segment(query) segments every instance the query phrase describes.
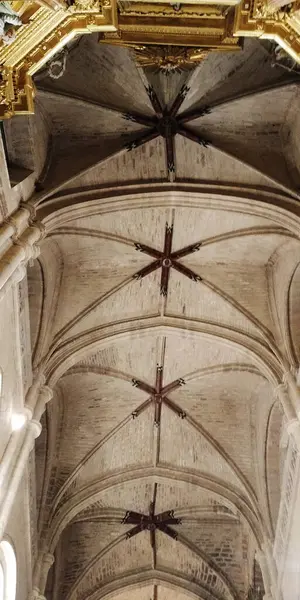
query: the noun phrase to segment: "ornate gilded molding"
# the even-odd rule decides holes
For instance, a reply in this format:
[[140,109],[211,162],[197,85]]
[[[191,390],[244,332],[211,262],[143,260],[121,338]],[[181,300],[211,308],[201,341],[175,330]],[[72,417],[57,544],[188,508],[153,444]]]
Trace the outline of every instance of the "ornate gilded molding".
[[18,10],[24,24],[17,30],[16,39],[10,46],[0,46],[0,120],[20,114],[34,113],[34,87],[31,76],[65,47],[75,36],[96,32],[100,33],[100,43],[131,47],[135,52],[137,63],[142,66],[151,66],[171,72],[177,69],[191,68],[210,51],[231,51],[240,49],[240,37],[255,37],[274,40],[296,61],[300,64],[300,11],[299,0],[287,6],[279,7],[264,0],[244,0],[238,5],[232,0],[227,0],[226,4],[199,3],[195,0],[173,5],[165,1],[151,2],[116,0],[38,0],[25,2],[11,2],[14,9]]
[[287,6],[276,10],[276,6],[268,3],[263,0],[243,0],[235,9],[234,35],[246,37],[257,37],[263,39],[267,39],[276,41],[294,60],[300,63],[300,11],[299,2],[294,2]]
[[116,10],[115,0],[105,0],[86,3],[79,1],[68,9],[54,9],[37,6],[37,2],[25,3],[34,6],[35,11],[27,23],[20,27],[17,32],[15,42],[9,46],[1,46],[0,51],[1,78],[0,85],[0,119],[9,118],[14,115],[34,113],[34,87],[31,76],[37,71],[68,43],[78,35],[95,32],[112,31],[117,31]]
[[152,67],[156,70],[160,71],[166,75],[169,75],[175,72],[180,72],[192,69],[204,59],[208,54],[208,52],[200,48],[189,48],[178,46],[155,46],[149,45],[147,46],[135,46],[134,51],[135,59],[138,66],[143,67]]
[[103,33],[100,37],[100,42],[124,46],[131,46],[155,45],[164,46],[168,45],[210,50],[239,50],[239,36],[233,36],[232,30],[234,18],[234,7],[222,5],[187,3],[173,5],[166,2],[129,2],[118,2],[118,31],[114,33]]
[[120,15],[140,17],[140,16],[151,17],[183,18],[221,18],[228,7],[215,4],[172,4],[164,2],[157,2],[129,1],[122,2],[122,0],[118,2],[118,11]]
[[73,0],[73,4],[70,7],[70,11],[75,12],[88,12],[90,11],[101,12],[102,8],[102,0]]

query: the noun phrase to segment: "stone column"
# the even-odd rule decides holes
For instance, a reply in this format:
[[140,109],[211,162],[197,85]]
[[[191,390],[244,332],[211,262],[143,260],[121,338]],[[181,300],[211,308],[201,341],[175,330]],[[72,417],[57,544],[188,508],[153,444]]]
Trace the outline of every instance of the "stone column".
[[27,413],[29,419],[35,422],[40,426],[40,420],[45,409],[47,402],[51,400],[53,396],[52,389],[48,386],[44,384],[44,379],[43,377],[37,380],[39,381],[33,383],[28,392],[26,396],[25,409]]
[[[290,593],[289,586],[289,574],[294,582],[294,572],[289,563],[290,558],[289,555],[295,545],[297,549],[295,553],[299,552],[297,538],[294,534],[293,525],[298,514],[297,495],[299,496],[299,472],[300,450],[300,434],[299,389],[293,375],[288,370],[283,379],[284,383],[278,386],[277,390],[277,394],[282,404],[286,418],[286,431],[289,437],[288,451],[285,460],[282,484],[280,505],[276,528],[276,532],[274,546],[274,554],[278,568],[278,585],[285,595],[285,598]],[[296,528],[299,528],[297,523]]]
[[12,286],[17,284],[21,281],[22,281],[26,274],[26,267],[24,264],[20,264],[13,273],[9,279],[0,290],[0,302],[4,297]]
[[264,600],[274,600],[271,591],[271,579],[265,554],[264,554],[263,550],[258,550],[256,553],[256,558],[260,566],[263,579],[264,587],[265,591]]
[[43,385],[39,387],[34,383],[29,394],[30,403],[26,405],[26,409],[28,417],[27,422],[19,432],[15,432],[18,436],[13,435],[11,445],[8,444],[7,453],[5,453],[1,466],[2,474],[2,482],[5,474],[5,485],[1,495],[0,508],[0,539],[3,537],[13,503],[28,460],[29,455],[34,445],[34,441],[39,435],[41,431],[40,419],[45,409],[46,404],[52,397],[52,390],[46,386]]
[[300,390],[298,386],[295,378],[291,372],[287,370],[284,374],[283,378],[283,382],[287,385],[289,391],[289,395],[297,417],[300,419]]
[[299,453],[300,451],[300,422],[295,409],[294,403],[292,402],[290,389],[286,383],[283,383],[276,387],[276,394],[282,405],[286,419],[286,429],[288,434],[293,436]]
[[0,261],[0,289],[6,284],[13,274],[16,269],[24,262],[27,263],[30,258],[35,258],[39,253],[39,248],[35,245],[42,237],[42,228],[37,224],[26,229],[26,231],[15,241],[1,258]]
[[54,562],[54,556],[50,553],[46,553],[43,558],[41,571],[40,574],[40,579],[39,586],[42,593],[45,591],[48,574],[51,567]]
[[34,569],[33,582],[33,588],[31,592],[28,597],[28,600],[46,600],[45,596],[43,595],[46,587],[46,584],[49,571],[54,561],[54,555],[46,552],[42,552],[38,558]]
[[18,210],[9,217],[0,227],[0,256],[1,254],[1,247],[5,250],[0,259],[0,300],[11,286],[22,278],[24,271],[24,267],[31,258],[36,258],[39,254],[39,247],[37,244],[44,236],[45,232],[42,224],[34,221],[35,215],[35,210],[33,206],[29,204],[23,203]]
[[267,538],[262,545],[262,549],[267,567],[268,572],[269,576],[269,588],[267,594],[267,600],[269,596],[273,600],[282,600],[282,595],[280,590],[278,586],[278,576],[277,569],[273,555],[273,546],[272,542]]
[[20,234],[34,221],[36,214],[36,210],[34,206],[29,202],[21,202],[19,208],[8,217],[4,221],[0,226],[0,247],[11,238],[16,240]]

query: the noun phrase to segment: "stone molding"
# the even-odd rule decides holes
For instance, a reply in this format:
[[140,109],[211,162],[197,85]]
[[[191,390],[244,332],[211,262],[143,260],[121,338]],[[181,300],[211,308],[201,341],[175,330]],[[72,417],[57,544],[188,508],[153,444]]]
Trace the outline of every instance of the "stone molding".
[[46,233],[44,225],[35,219],[36,210],[32,204],[21,203],[19,209],[8,218],[0,228],[0,245],[10,243],[4,254],[0,257],[0,301],[12,285],[20,281],[25,275],[27,263],[32,259],[36,258],[40,253],[40,248],[39,243],[44,237]]
[[46,404],[52,397],[52,391],[49,387],[42,384],[43,378],[41,377],[33,383],[27,394],[27,400],[25,404],[24,411],[27,416],[27,421],[22,429],[11,436],[6,452],[1,463],[1,471],[5,472],[6,486],[0,504],[0,538],[3,536],[8,518],[21,480],[36,438],[40,435],[42,428],[40,419],[45,409]]

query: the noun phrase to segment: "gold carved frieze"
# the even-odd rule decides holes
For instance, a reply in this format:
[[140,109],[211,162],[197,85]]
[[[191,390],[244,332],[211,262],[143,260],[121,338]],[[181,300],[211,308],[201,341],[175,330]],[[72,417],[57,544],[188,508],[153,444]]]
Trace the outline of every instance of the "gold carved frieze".
[[91,12],[89,11],[101,12],[102,10],[102,0],[74,0],[74,2],[70,7],[70,11],[77,12]]
[[241,37],[255,37],[274,40],[299,63],[300,61],[300,0],[279,8],[276,3],[281,0],[243,0],[238,4],[233,0],[210,2],[192,0],[174,4],[163,1],[103,0],[38,0],[22,2],[11,2],[12,9],[17,12],[23,24],[17,28],[15,40],[9,46],[0,45],[0,119],[26,113],[32,113],[34,109],[34,87],[31,77],[77,36],[99,31],[99,42],[133,48],[138,65],[149,65],[171,71],[175,68],[188,68],[201,61],[208,51],[232,51],[240,49]]
[[208,18],[224,18],[224,14],[227,8],[226,6],[214,4],[203,4],[199,5],[191,4],[182,4],[156,3],[137,1],[132,2],[128,1],[123,2],[122,0],[118,2],[118,11],[120,15],[139,17],[162,17],[172,19]]
[[176,5],[165,3],[139,2],[119,2],[118,7],[118,30],[116,34],[104,33],[100,36],[100,43],[106,43],[129,46],[144,45],[166,46],[167,45],[219,50],[239,50],[240,41],[238,37],[233,35],[234,8],[227,6],[215,4],[184,4]]
[[237,6],[235,11],[234,34],[238,36],[249,37],[257,37],[263,39],[267,39],[276,41],[294,60],[300,63],[300,29],[297,25],[298,19],[300,24],[300,6],[298,1],[282,7],[278,7],[263,0],[242,0],[241,4]]
[[133,47],[136,64],[142,68],[151,67],[162,72],[167,75],[169,75],[175,72],[180,72],[192,69],[194,67],[202,61],[207,55],[209,53],[201,48],[190,48],[178,46],[137,46]]
[[27,8],[36,8],[28,20],[17,31],[15,40],[10,46],[1,45],[0,50],[0,119],[9,118],[14,115],[30,113],[34,112],[34,87],[31,76],[36,72],[69,42],[77,36],[94,32],[117,31],[116,8],[114,0],[102,0],[97,2],[88,0],[79,0],[70,7],[52,9],[36,2],[26,2]]

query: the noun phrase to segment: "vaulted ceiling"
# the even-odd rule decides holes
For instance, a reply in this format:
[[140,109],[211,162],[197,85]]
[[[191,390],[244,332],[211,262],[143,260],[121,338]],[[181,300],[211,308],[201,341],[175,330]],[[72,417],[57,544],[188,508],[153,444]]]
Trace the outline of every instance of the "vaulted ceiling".
[[47,583],[48,600],[98,600],[102,598],[156,600],[197,598],[203,600],[244,600],[252,579],[255,550],[275,532],[279,497],[281,411],[274,392],[287,365],[294,366],[299,359],[300,341],[294,325],[298,317],[299,233],[285,207],[296,205],[299,186],[299,86],[288,73],[271,67],[268,52],[256,41],[248,41],[239,53],[211,54],[195,71],[168,76],[137,68],[129,50],[100,45],[92,34],[70,49],[65,76],[54,81],[44,71],[37,75],[36,111],[34,133],[37,191],[34,197],[47,232],[40,256],[29,270],[33,362],[36,370],[43,366],[55,394],[43,418],[43,432],[36,444],[40,546],[56,555]]

